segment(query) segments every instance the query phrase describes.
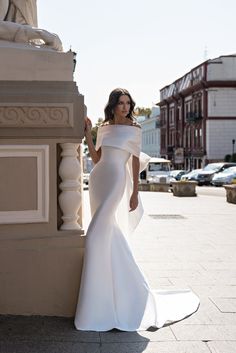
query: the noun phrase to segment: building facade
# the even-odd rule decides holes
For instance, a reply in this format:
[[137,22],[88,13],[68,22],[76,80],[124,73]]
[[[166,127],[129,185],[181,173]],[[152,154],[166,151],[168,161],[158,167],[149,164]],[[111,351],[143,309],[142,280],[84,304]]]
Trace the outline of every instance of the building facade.
[[146,117],[141,118],[143,119],[138,119],[142,127],[142,150],[145,154],[146,153],[152,157],[159,157],[160,155],[160,111],[159,107],[153,107],[150,116]]
[[225,156],[231,153],[234,147],[233,142],[236,138],[236,55],[228,55],[219,57],[202,63],[171,84],[160,90],[160,112],[161,156],[172,160],[173,167],[177,169],[190,169],[201,168],[209,162],[223,161]]

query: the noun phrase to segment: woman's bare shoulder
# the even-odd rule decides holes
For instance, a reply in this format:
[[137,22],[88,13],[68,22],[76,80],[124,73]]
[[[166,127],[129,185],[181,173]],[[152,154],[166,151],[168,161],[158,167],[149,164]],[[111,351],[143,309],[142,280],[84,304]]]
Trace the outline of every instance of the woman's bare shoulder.
[[141,126],[137,121],[133,120],[132,122],[128,124],[129,123],[125,124],[115,124],[112,122],[107,121],[103,122],[99,125],[99,127],[113,125],[125,125],[132,126],[136,127],[141,128]]
[[99,125],[99,127],[102,126],[100,127],[110,125],[112,124],[107,121],[105,121],[103,122]]
[[137,121],[133,121],[131,125],[131,126],[135,126],[136,127],[141,128],[141,126]]

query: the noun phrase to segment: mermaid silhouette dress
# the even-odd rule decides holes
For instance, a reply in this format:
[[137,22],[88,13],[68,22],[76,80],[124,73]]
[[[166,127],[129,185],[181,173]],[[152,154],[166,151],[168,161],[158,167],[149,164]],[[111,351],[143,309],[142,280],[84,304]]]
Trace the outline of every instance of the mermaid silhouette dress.
[[124,331],[139,331],[146,330],[151,326],[159,328],[165,324],[180,320],[195,312],[199,306],[199,297],[189,289],[167,291],[151,289],[147,280],[137,263],[132,253],[131,247],[130,236],[138,224],[143,214],[141,199],[139,197],[139,204],[136,210],[129,212],[129,201],[132,190],[132,154],[140,158],[140,172],[147,164],[150,157],[140,151],[141,143],[141,128],[127,125],[105,125],[98,128],[96,151],[101,147],[101,158],[91,171],[89,182],[89,189],[91,213],[92,218],[87,231],[84,258],[79,295],[74,322],[76,329],[92,331],[108,331],[114,328]]

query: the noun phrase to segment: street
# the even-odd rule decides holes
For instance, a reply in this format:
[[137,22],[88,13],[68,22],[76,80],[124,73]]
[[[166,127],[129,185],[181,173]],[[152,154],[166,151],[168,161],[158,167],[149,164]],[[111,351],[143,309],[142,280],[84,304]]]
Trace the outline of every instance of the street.
[[214,196],[225,197],[225,191],[224,187],[205,186],[197,186],[197,191],[196,191],[198,195],[205,195]]

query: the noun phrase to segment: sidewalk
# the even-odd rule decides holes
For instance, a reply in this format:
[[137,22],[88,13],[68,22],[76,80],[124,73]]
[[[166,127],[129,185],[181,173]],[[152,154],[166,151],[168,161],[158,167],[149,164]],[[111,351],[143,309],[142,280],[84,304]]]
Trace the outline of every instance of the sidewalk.
[[[223,189],[215,188],[211,190],[199,188],[199,196],[191,198],[178,198],[169,193],[155,193],[145,192],[141,193],[145,212],[142,220],[132,238],[133,249],[136,259],[154,289],[178,289],[190,287],[200,298],[201,302],[198,312],[181,322],[156,330],[136,332],[123,332],[116,330],[105,332],[90,332],[76,331],[73,326],[73,319],[38,317],[24,317],[0,316],[0,353],[85,353],[232,353],[236,353],[236,205],[226,203]],[[85,201],[88,208],[88,194],[86,190],[85,195]]]

